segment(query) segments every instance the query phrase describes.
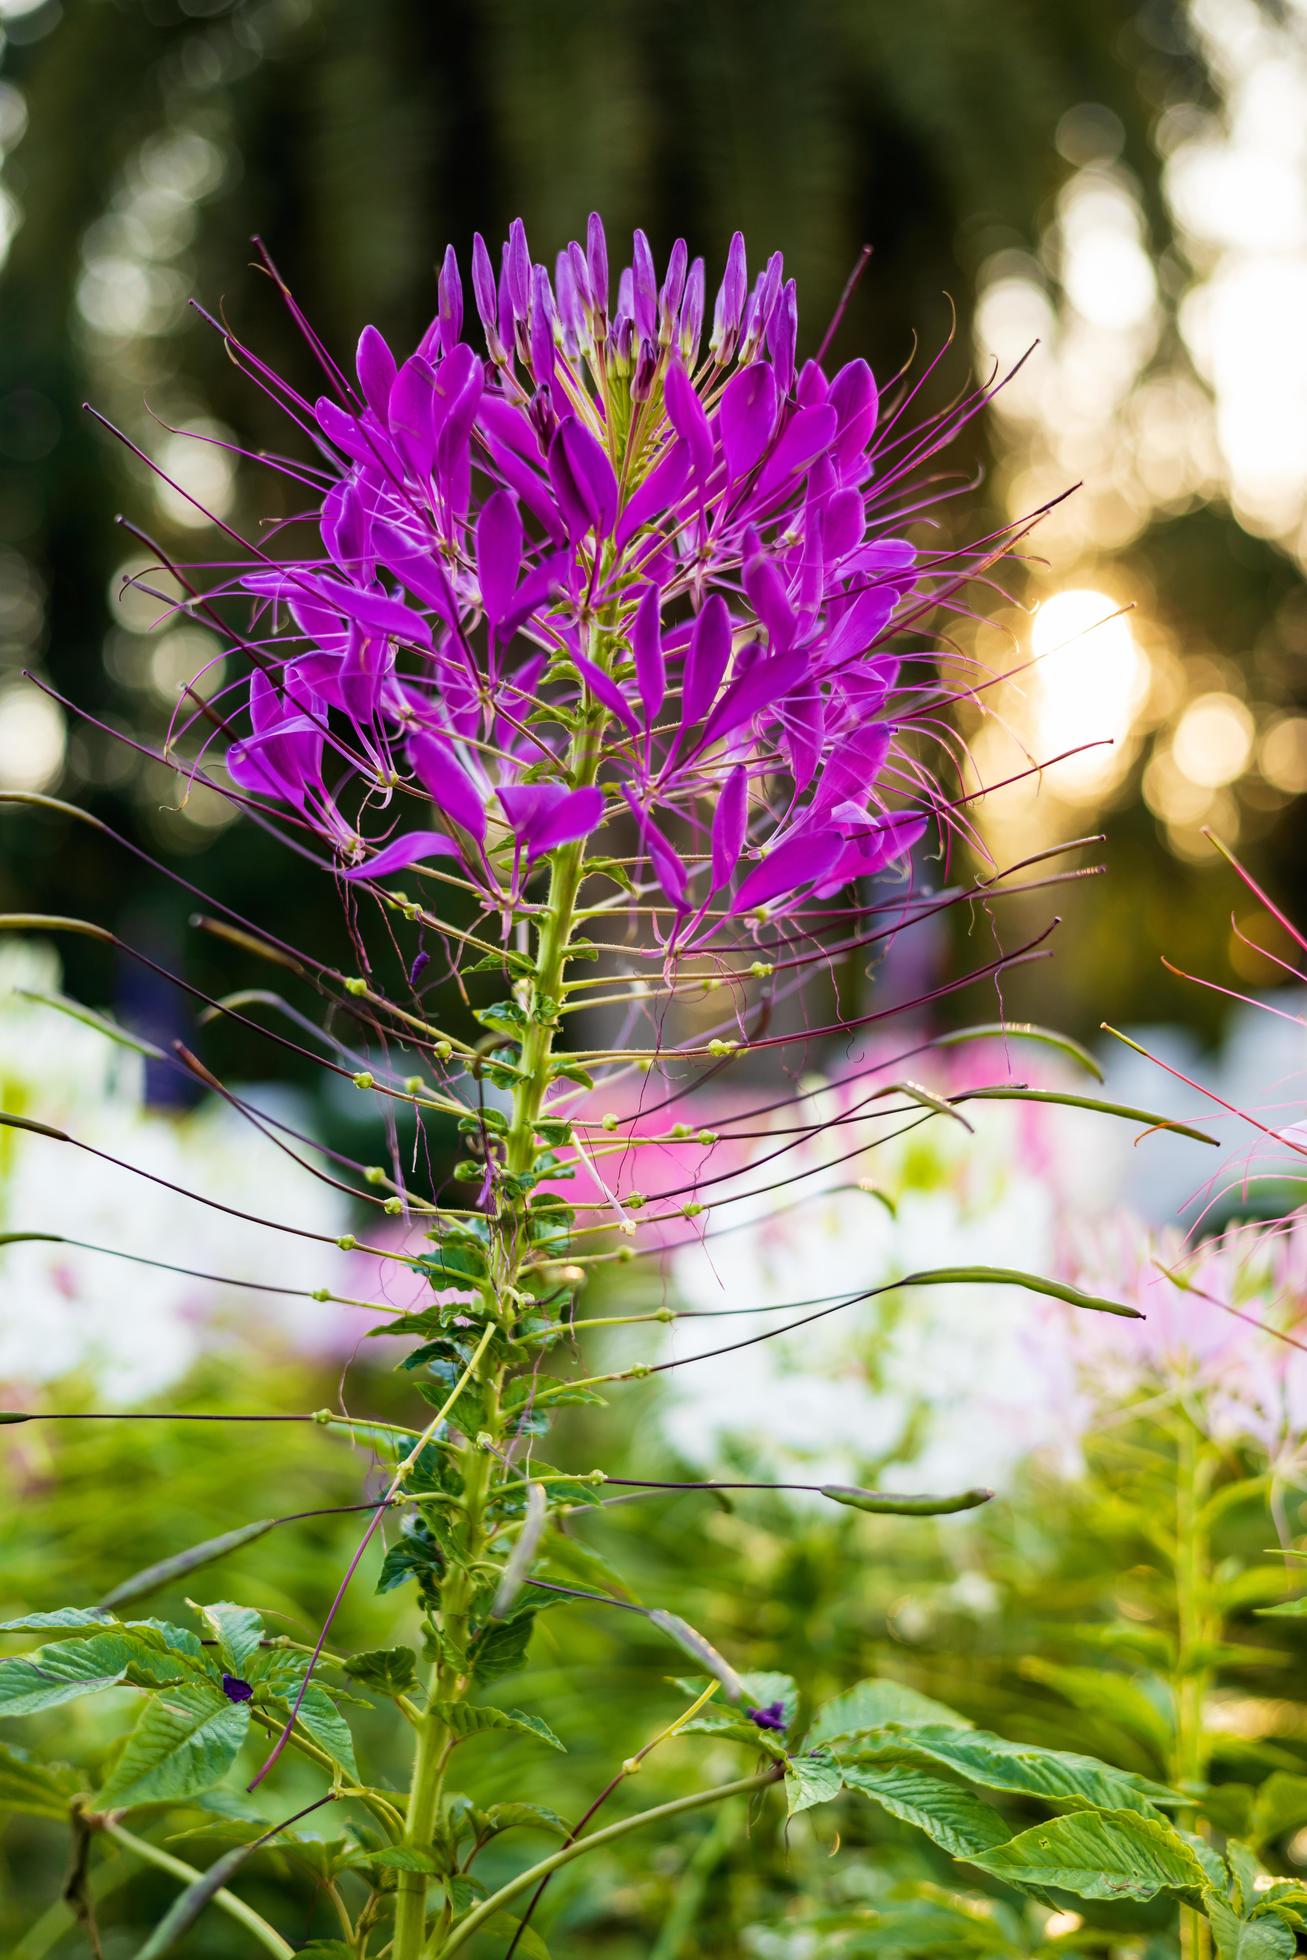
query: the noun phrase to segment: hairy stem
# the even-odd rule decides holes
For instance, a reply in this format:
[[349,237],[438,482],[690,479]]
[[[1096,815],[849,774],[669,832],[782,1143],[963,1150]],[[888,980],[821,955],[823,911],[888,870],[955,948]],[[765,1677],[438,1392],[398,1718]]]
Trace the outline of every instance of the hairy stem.
[[[1211,1668],[1202,1658],[1219,1634],[1212,1617],[1211,1552],[1204,1511],[1213,1473],[1211,1455],[1193,1422],[1181,1414],[1177,1444],[1174,1578],[1177,1630],[1176,1662],[1172,1685],[1175,1727],[1173,1758],[1168,1770],[1174,1784],[1196,1786],[1206,1780],[1208,1764],[1205,1706],[1211,1683]],[[1193,1908],[1181,1908],[1181,1952],[1185,1960],[1210,1960],[1210,1923]],[[1183,1818],[1189,1829],[1197,1828],[1197,1819],[1190,1813]]]

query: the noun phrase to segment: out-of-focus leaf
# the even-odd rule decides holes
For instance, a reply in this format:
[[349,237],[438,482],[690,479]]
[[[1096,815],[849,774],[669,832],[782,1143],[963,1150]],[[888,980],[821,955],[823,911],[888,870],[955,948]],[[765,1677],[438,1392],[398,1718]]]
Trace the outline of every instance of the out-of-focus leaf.
[[1015,1743],[983,1731],[916,1726],[897,1732],[886,1730],[841,1744],[839,1752],[844,1759],[869,1761],[904,1760],[936,1764],[982,1787],[1059,1802],[1155,1815],[1155,1805],[1177,1801],[1166,1787],[1081,1754]]
[[59,1819],[67,1818],[70,1799],[82,1785],[73,1769],[60,1764],[43,1764],[29,1761],[24,1751],[0,1745],[0,1810]]

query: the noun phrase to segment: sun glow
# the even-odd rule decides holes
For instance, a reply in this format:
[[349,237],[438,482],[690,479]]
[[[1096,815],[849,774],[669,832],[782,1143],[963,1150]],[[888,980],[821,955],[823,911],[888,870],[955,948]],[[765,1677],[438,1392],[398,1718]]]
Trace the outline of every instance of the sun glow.
[[1148,692],[1149,665],[1134,637],[1129,616],[1109,594],[1091,588],[1073,588],[1054,595],[1039,608],[1032,628],[1031,645],[1035,660],[1028,689],[1033,713],[1032,748],[1039,761],[1060,757],[1052,779],[1059,794],[1070,799],[1092,797],[1120,774],[1129,754],[1125,744]]

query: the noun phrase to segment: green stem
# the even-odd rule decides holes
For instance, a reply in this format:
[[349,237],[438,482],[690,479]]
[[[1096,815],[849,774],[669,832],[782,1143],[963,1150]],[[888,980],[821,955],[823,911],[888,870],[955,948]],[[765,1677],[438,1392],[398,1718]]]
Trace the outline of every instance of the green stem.
[[[150,1842],[133,1834],[115,1822],[104,1820],[98,1826],[106,1835],[137,1856],[189,1886],[204,1877],[201,1871]],[[260,1915],[225,1887],[213,1893],[213,1902],[239,1923],[268,1951],[286,1960],[293,1960],[294,1948]]]
[[775,1767],[764,1772],[682,1797],[625,1818],[576,1841],[522,1872],[470,1911],[435,1952],[432,1960],[444,1960],[464,1946],[473,1933],[520,1894],[556,1870],[593,1849],[615,1841],[635,1831],[707,1805],[763,1790],[780,1779],[782,1769]]
[[[1173,1783],[1196,1786],[1206,1780],[1208,1761],[1205,1708],[1211,1684],[1211,1669],[1199,1656],[1210,1651],[1216,1632],[1212,1623],[1211,1546],[1204,1513],[1214,1465],[1195,1424],[1182,1413],[1177,1437],[1174,1576],[1177,1632],[1176,1662],[1172,1685],[1175,1720],[1174,1750],[1169,1770]],[[1205,1916],[1190,1907],[1181,1908],[1180,1941],[1183,1960],[1209,1960],[1210,1928]],[[1187,1828],[1196,1828],[1192,1812],[1182,1814]]]
[[[485,1512],[495,1457],[470,1441],[463,1453],[464,1480],[460,1555],[442,1585],[440,1605],[442,1652],[431,1669],[427,1712],[419,1721],[404,1841],[419,1851],[431,1845],[440,1810],[444,1773],[453,1739],[436,1708],[445,1701],[461,1699],[472,1685],[467,1661],[467,1617],[476,1593],[471,1571],[486,1546]],[[576,901],[584,870],[585,841],[576,841],[554,854],[527,1003],[530,1019],[523,1039],[505,1151],[505,1170],[515,1177],[529,1172],[536,1156],[535,1130],[549,1088],[555,1023],[542,1004],[559,1001],[575,922]],[[492,1326],[510,1316],[526,1248],[523,1203],[514,1199],[498,1215],[492,1235],[493,1254],[486,1303]],[[427,1879],[423,1873],[399,1872],[392,1960],[420,1960],[427,1933]],[[592,782],[598,761],[597,731],[591,726],[578,737],[572,768],[577,786]],[[485,1388],[487,1433],[497,1439],[506,1370],[493,1363]]]

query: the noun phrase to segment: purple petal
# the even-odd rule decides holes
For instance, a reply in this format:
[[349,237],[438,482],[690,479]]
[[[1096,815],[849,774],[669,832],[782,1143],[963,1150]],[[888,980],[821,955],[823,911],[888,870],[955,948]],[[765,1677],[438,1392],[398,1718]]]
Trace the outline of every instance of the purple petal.
[[379,523],[375,528],[373,541],[379,562],[399,579],[416,597],[434,609],[443,621],[452,628],[458,624],[458,605],[441,562],[424,541],[417,543],[391,524]]
[[476,566],[483,607],[492,624],[499,626],[509,611],[516,591],[523,550],[523,528],[517,499],[508,489],[498,489],[487,498],[478,516],[476,528]]
[[757,617],[766,630],[774,654],[786,652],[793,639],[796,627],[796,620],[781,579],[773,564],[756,548],[746,557],[743,569],[743,579],[746,595]]
[[409,751],[417,777],[440,812],[471,835],[479,843],[483,842],[486,829],[486,813],[480,794],[453,756],[448,743],[427,732],[418,730],[409,737]]
[[633,239],[633,310],[636,329],[642,340],[651,341],[657,337],[657,278],[648,238],[642,229],[636,229]]
[[531,256],[523,222],[518,218],[511,223],[507,248],[506,266],[508,291],[515,318],[523,322],[527,315],[530,294]]
[[674,511],[691,475],[691,454],[686,443],[678,436],[623,508],[614,537],[615,544],[619,550],[644,527],[669,510]]
[[578,649],[570,649],[570,656],[585,682],[588,691],[625,725],[631,733],[638,733],[639,725],[631,706],[615,681]]
[[760,475],[757,487],[758,496],[765,495],[798,477],[816,458],[829,448],[836,435],[837,413],[831,405],[799,409],[793,413]]
[[823,508],[823,544],[827,561],[837,563],[861,543],[865,532],[866,516],[864,500],[857,490],[841,489],[831,495]]
[[448,245],[438,279],[438,317],[442,352],[447,355],[460,338],[463,318],[463,288],[454,246]]
[[435,375],[429,363],[418,356],[411,356],[400,368],[391,392],[388,411],[388,424],[397,449],[412,475],[421,482],[430,476],[435,454]]
[[797,336],[797,292],[795,280],[791,279],[785,283],[768,319],[766,333],[768,350],[771,356],[778,387],[783,396],[788,394],[794,379]]
[[326,603],[373,632],[397,638],[406,644],[431,647],[433,636],[429,622],[396,599],[392,599],[379,591],[365,590],[327,576],[311,579],[310,589]]
[[709,715],[697,747],[702,750],[731,734],[737,728],[772,706],[780,698],[791,693],[801,682],[808,671],[806,656],[801,653],[791,653],[758,662],[733,681]]
[[593,528],[598,539],[606,538],[611,533],[616,514],[618,495],[617,483],[609,457],[591,433],[572,416],[560,423],[551,442],[548,459],[550,475],[562,506],[578,536]]
[[665,698],[666,686],[665,666],[661,638],[661,592],[655,584],[649,583],[637,608],[631,634],[635,663],[637,684],[649,725],[654,722]]
[[712,891],[716,891],[728,883],[738,863],[746,834],[748,774],[744,765],[738,765],[729,775],[713,816],[711,839],[712,859]]
[[367,325],[363,330],[358,343],[356,358],[356,368],[364,399],[383,426],[387,420],[390,395],[397,373],[396,360],[384,338],[375,326]]
[[682,702],[682,725],[688,728],[702,719],[715,700],[730,657],[732,638],[730,615],[725,601],[719,593],[712,593],[695,621],[685,665]]
[[711,468],[714,446],[707,416],[692,384],[681,367],[673,361],[667,369],[664,381],[664,398],[669,419],[674,429],[688,447],[695,471],[702,477],[706,477]]
[[316,403],[314,413],[319,426],[330,442],[355,461],[376,466],[379,444],[358,422],[327,397],[320,397]]
[[457,847],[445,834],[432,831],[417,831],[400,836],[371,857],[366,863],[344,869],[342,875],[348,879],[379,878],[432,858],[459,855]]
[[838,372],[831,383],[829,402],[837,411],[839,431],[835,452],[838,467],[846,474],[859,462],[874,431],[878,412],[878,393],[872,372],[864,360],[854,359]]
[[719,413],[722,444],[731,478],[736,480],[753,468],[764,452],[775,425],[777,406],[776,383],[769,364],[756,362],[738,372],[728,384],[722,395]]
[[678,911],[688,911],[686,871],[681,857],[648,813],[639,806],[627,785],[622,784],[622,792],[636,820],[642,843],[664,893]]
[[823,876],[843,847],[843,840],[833,831],[814,834],[809,830],[795,834],[769,852],[748,874],[730,901],[730,911],[734,916],[769,904],[776,898],[787,897],[800,887]]
[[597,213],[591,212],[587,226],[587,260],[591,291],[595,305],[601,315],[606,315],[608,310],[609,278],[606,242],[602,221]]
[[585,787],[568,793],[538,825],[529,841],[529,856],[533,859],[545,852],[590,835],[602,822],[604,814],[604,799],[602,791],[595,787]]

